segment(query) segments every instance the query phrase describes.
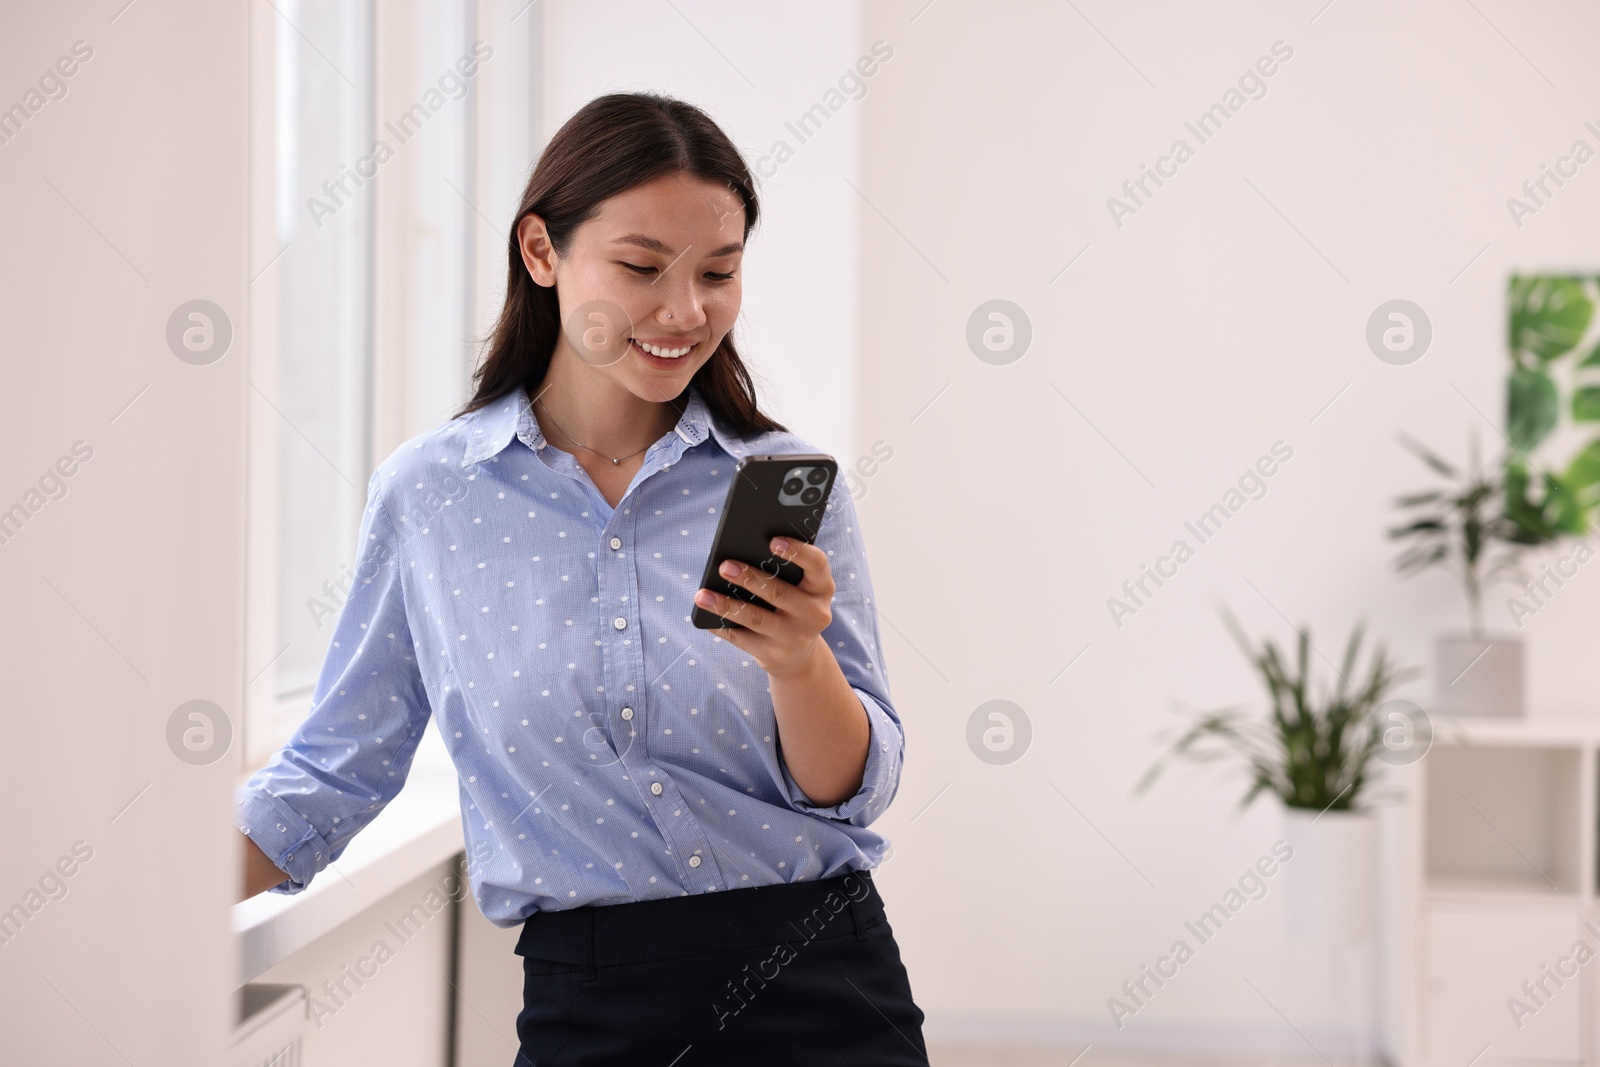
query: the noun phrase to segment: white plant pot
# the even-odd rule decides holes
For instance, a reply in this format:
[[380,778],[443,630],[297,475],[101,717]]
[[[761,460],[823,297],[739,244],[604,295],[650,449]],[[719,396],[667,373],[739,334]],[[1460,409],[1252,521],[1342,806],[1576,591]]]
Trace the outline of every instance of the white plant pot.
[[1285,807],[1286,840],[1293,853],[1284,864],[1289,929],[1293,936],[1327,942],[1361,942],[1372,938],[1375,883],[1376,820],[1372,814],[1333,810],[1322,812]]
[[1280,872],[1286,879],[1286,909],[1293,948],[1289,956],[1295,977],[1286,992],[1299,999],[1293,1009],[1303,1018],[1321,1017],[1326,1034],[1317,1041],[1325,1059],[1331,1055],[1336,1063],[1360,1064],[1378,1062],[1375,1028],[1377,1017],[1375,902],[1376,892],[1376,817],[1369,813],[1285,808],[1286,839],[1293,851]]
[[1464,633],[1447,633],[1437,636],[1436,651],[1435,703],[1438,711],[1451,715],[1471,715],[1513,717],[1524,715],[1524,646],[1521,638],[1499,635],[1474,636]]

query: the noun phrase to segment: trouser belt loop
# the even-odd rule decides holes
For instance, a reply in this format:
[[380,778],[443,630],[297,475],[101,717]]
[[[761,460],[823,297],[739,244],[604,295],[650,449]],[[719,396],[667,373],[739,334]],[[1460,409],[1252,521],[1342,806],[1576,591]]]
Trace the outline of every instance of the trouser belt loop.
[[594,910],[592,906],[586,906],[579,909],[582,920],[579,930],[580,934],[581,962],[580,974],[582,981],[590,981],[596,977],[594,958]]
[[865,911],[862,900],[858,900],[846,891],[846,897],[849,902],[850,909],[855,930],[855,936],[858,941],[863,941],[867,939],[867,932]]

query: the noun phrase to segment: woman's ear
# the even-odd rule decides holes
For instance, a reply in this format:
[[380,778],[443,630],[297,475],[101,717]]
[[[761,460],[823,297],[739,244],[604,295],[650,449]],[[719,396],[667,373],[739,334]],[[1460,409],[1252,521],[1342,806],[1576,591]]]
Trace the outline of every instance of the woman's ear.
[[542,287],[552,287],[555,283],[555,268],[556,254],[551,244],[544,220],[536,214],[530,213],[520,220],[517,227],[518,242],[525,267],[534,282]]

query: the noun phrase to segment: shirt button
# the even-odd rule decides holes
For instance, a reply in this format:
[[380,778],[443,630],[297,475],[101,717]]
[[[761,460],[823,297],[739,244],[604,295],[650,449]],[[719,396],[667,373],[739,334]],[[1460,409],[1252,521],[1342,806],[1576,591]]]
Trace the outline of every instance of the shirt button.
[[651,784],[650,791],[655,795],[659,795],[662,793],[663,789],[662,785],[658,782]]
[[689,866],[694,867],[698,867],[702,861],[699,856],[691,856],[688,861]]
[[627,625],[627,620],[623,617],[616,617],[613,623],[615,629],[620,630],[625,629]]
[[613,550],[620,549],[622,545],[621,539],[617,537],[612,537],[609,542],[610,546]]
[[633,709],[630,707],[624,707],[621,711],[621,717],[625,720],[631,720],[634,715]]

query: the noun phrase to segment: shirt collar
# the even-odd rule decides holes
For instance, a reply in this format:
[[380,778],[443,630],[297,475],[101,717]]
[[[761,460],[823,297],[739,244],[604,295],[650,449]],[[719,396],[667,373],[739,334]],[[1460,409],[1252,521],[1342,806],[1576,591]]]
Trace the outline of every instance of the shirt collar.
[[[487,460],[498,454],[516,437],[533,450],[545,448],[546,440],[535,418],[526,389],[518,388],[471,414],[472,424],[460,466],[464,468]],[[687,390],[687,403],[674,431],[690,448],[712,438],[731,457],[737,458],[745,455],[745,444],[714,415],[696,387],[691,384]]]

